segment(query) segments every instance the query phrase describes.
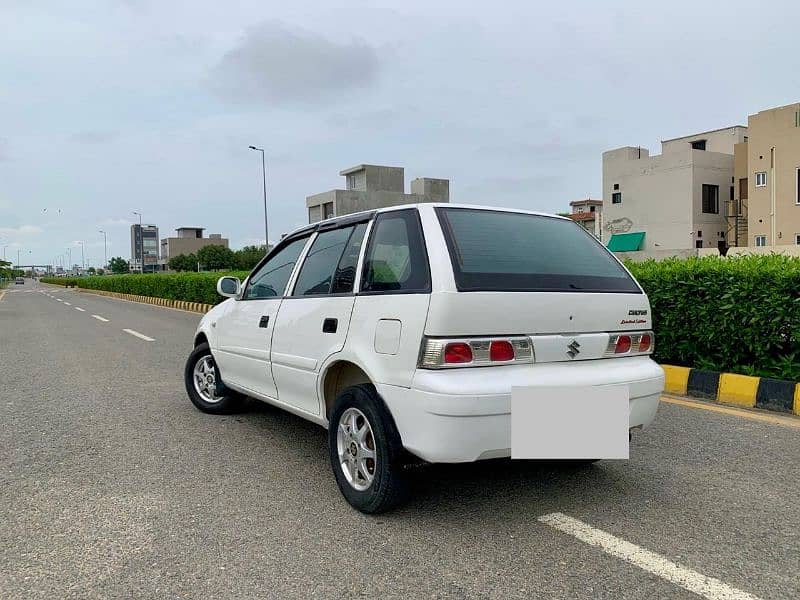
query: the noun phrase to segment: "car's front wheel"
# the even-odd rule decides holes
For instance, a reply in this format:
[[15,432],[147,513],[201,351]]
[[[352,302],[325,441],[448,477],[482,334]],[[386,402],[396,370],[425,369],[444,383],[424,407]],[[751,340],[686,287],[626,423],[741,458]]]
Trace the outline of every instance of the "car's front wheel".
[[372,384],[361,384],[346,389],[337,397],[329,422],[329,450],[331,463],[338,486],[345,499],[357,510],[370,514],[383,512],[397,505],[404,498],[406,486],[402,471],[403,447],[393,419]]
[[239,409],[242,402],[242,396],[223,386],[213,356],[207,343],[203,343],[197,346],[192,352],[187,360],[184,373],[186,390],[192,403],[201,411],[212,414],[228,414]]

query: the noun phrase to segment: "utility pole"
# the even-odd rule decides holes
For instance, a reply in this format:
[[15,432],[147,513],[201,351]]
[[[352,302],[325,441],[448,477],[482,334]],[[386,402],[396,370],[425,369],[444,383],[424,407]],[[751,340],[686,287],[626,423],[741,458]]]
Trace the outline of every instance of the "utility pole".
[[265,150],[252,145],[248,149],[261,152],[262,162],[263,195],[264,211],[265,241],[265,247],[267,252],[269,251],[268,232],[267,203],[266,171],[265,164]]
[[104,235],[104,270],[107,270],[108,266],[107,251],[107,235],[105,231],[103,230],[97,230]]

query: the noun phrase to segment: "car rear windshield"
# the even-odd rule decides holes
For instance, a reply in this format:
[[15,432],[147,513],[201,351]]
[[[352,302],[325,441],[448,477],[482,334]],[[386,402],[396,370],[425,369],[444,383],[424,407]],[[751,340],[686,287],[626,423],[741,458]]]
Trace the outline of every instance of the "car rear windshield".
[[641,293],[640,289],[626,271],[591,234],[572,221],[558,218],[510,212],[456,208],[436,208],[444,232],[453,267],[457,287],[459,291],[527,291]]

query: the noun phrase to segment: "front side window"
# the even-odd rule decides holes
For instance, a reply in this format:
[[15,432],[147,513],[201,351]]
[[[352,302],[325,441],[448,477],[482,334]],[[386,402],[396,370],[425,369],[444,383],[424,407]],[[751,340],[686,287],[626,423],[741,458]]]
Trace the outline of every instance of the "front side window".
[[755,187],[763,187],[767,185],[767,172],[755,172]]
[[640,289],[627,272],[597,240],[572,221],[553,217],[510,212],[454,208],[436,208],[447,243],[458,291],[525,291],[642,293]]
[[702,212],[708,214],[719,214],[719,185],[702,184]]
[[759,235],[755,236],[755,246],[759,247],[763,247],[767,245],[767,239],[765,235]]
[[307,255],[299,273],[292,296],[301,296],[324,295],[329,294],[334,272],[350,235],[354,227],[346,227],[322,232],[318,234]]
[[243,295],[244,300],[272,298],[282,296],[297,260],[308,240],[307,236],[289,242],[275,253],[250,276],[247,287]]
[[420,222],[416,209],[384,212],[377,217],[370,238],[362,278],[361,293],[430,293],[430,274]]

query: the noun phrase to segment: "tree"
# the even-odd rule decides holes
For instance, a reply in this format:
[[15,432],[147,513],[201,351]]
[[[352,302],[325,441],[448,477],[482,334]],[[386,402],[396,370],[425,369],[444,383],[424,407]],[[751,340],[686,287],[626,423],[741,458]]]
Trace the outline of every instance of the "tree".
[[129,264],[126,260],[121,257],[114,257],[109,261],[109,265],[111,269],[112,273],[117,274],[129,273]]
[[236,265],[236,258],[234,252],[228,248],[218,245],[206,245],[197,252],[197,259],[205,269],[211,270],[228,269],[233,269]]
[[97,271],[96,271],[95,267],[90,267],[87,269],[87,273],[90,275],[95,275]]
[[169,259],[168,265],[171,270],[178,271],[195,271],[197,267],[197,256],[194,254],[180,254]]
[[236,261],[235,268],[248,271],[253,269],[260,260],[265,256],[266,252],[265,246],[246,246],[235,252]]

